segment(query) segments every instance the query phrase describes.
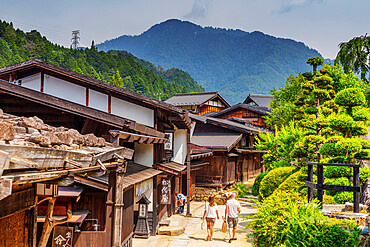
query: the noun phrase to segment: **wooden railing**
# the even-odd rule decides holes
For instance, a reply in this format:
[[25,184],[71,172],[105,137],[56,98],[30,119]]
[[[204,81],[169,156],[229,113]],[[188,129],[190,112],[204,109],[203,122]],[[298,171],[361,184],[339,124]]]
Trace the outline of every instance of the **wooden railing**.
[[[353,210],[354,214],[359,212],[360,186],[359,173],[359,169],[360,165],[356,164],[332,164],[322,163],[308,162],[308,178],[306,182],[306,186],[308,187],[308,201],[310,202],[313,198],[313,189],[317,189],[317,197],[320,202],[322,207],[323,197],[323,190],[338,191],[346,191],[353,192],[353,201],[354,205]],[[332,166],[353,167],[353,186],[331,185],[324,184],[323,166]],[[313,183],[313,165],[317,165],[317,184]]]
[[195,184],[198,185],[218,186],[222,186],[222,176],[216,176],[200,175],[196,175],[195,178]]

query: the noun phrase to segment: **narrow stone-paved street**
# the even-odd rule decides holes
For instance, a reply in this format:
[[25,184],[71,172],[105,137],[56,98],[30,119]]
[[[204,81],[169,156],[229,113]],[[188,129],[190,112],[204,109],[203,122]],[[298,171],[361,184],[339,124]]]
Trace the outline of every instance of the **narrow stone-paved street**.
[[179,236],[169,236],[161,235],[153,236],[148,239],[134,239],[133,243],[134,247],[177,247],[190,246],[194,247],[219,246],[252,246],[251,239],[247,239],[248,229],[243,229],[247,223],[247,220],[243,219],[243,216],[255,214],[256,210],[249,203],[241,202],[241,215],[237,230],[237,240],[231,243],[227,243],[229,238],[227,233],[222,233],[221,229],[222,225],[222,221],[221,216],[224,215],[225,205],[218,205],[220,215],[220,219],[216,221],[213,241],[205,241],[207,234],[206,230],[201,230],[201,218],[203,214],[205,202],[192,202],[191,206],[192,212],[192,217],[186,217],[182,215],[175,215],[171,217],[171,222],[170,226],[174,227],[179,226],[185,227],[185,233]]

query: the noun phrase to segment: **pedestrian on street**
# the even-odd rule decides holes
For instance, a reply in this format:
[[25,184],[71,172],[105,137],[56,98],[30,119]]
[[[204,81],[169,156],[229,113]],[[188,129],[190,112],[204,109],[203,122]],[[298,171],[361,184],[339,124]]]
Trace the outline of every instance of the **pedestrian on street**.
[[[229,231],[229,235],[230,237],[229,242],[230,244],[233,240],[237,240],[235,237],[236,233],[236,229],[238,222],[238,218],[241,211],[240,203],[235,198],[235,193],[231,193],[230,198],[227,202],[226,204],[225,215],[225,221],[227,220]],[[232,230],[232,234],[231,232]]]
[[182,193],[178,193],[180,194],[177,194],[177,202],[176,200],[177,205],[180,209],[180,213],[182,214],[184,213],[184,209],[186,200],[185,194],[184,196]]
[[216,216],[218,220],[219,218],[219,217],[217,205],[215,202],[215,200],[214,196],[209,196],[209,199],[207,203],[206,201],[205,209],[202,220],[206,219],[207,227],[207,235],[206,240],[210,240],[211,241],[213,240],[214,226],[216,220]]

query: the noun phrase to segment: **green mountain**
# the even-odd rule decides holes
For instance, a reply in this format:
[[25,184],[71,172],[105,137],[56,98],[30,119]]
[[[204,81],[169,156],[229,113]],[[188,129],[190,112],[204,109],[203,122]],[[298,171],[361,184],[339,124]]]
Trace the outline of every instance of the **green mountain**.
[[241,102],[250,93],[256,93],[267,94],[272,87],[278,87],[283,85],[290,73],[310,71],[310,67],[306,63],[308,58],[314,56],[322,56],[315,50],[311,49],[304,44],[290,39],[277,38],[257,31],[249,33],[244,31],[209,27],[204,28],[190,22],[171,19],[153,26],[148,30],[137,36],[130,36],[124,35],[97,45],[99,50],[127,50],[136,56],[168,69],[174,67],[181,69],[187,72],[201,85],[208,91],[218,91],[231,103]]
[[173,78],[169,78],[150,68],[150,63],[137,58],[130,53],[123,51],[114,51],[110,52],[98,51],[94,44],[89,48],[83,49],[69,49],[50,42],[38,32],[34,30],[30,32],[26,33],[18,29],[14,29],[12,23],[0,22],[0,67],[2,67],[31,59],[36,58],[97,79],[114,84],[150,97],[157,98],[160,92],[161,98],[165,100],[177,93],[199,91],[205,91],[189,75],[182,71],[176,71],[175,73],[178,77],[187,79],[181,80],[177,80]]

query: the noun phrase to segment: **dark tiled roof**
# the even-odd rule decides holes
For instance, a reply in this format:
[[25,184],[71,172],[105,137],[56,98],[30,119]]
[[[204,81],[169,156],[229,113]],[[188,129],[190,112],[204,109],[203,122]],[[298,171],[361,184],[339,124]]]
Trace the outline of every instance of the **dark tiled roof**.
[[194,134],[191,139],[191,142],[197,145],[209,148],[213,150],[226,151],[230,151],[240,140],[242,136],[242,134],[225,133],[194,133]]
[[243,102],[246,104],[251,104],[249,103],[253,102],[258,106],[264,107],[268,107],[269,106],[271,102],[274,98],[272,95],[261,95],[249,94],[245,101]]
[[262,115],[267,115],[271,110],[272,109],[268,107],[254,106],[243,103],[239,103],[228,108],[222,110],[218,112],[213,113],[211,116],[212,117],[217,117],[222,115],[228,112],[232,111],[236,109],[241,108],[247,109],[253,111]]
[[200,93],[195,93],[177,94],[164,102],[177,106],[189,106],[194,105],[198,106],[203,104],[212,99],[218,96],[221,100],[226,106],[226,107],[231,106],[217,93],[219,92],[204,92]]
[[66,75],[73,78],[106,91],[115,93],[129,98],[133,100],[139,101],[145,104],[154,106],[163,109],[176,113],[184,113],[184,110],[167,103],[153,99],[147,96],[142,95],[138,93],[116,86],[110,84],[87,76],[74,72],[38,59],[33,59],[27,61],[12,65],[0,68],[0,75],[15,71],[20,70],[27,68],[38,67],[46,69],[57,73]]
[[201,118],[199,118],[200,116],[192,114],[189,114],[189,117],[194,120],[205,124],[210,124],[214,125],[228,129],[238,132],[242,133],[257,134],[261,132],[265,133],[267,130],[259,128],[259,127],[250,126],[243,124],[242,124],[228,120],[211,117],[207,117],[201,116]]

